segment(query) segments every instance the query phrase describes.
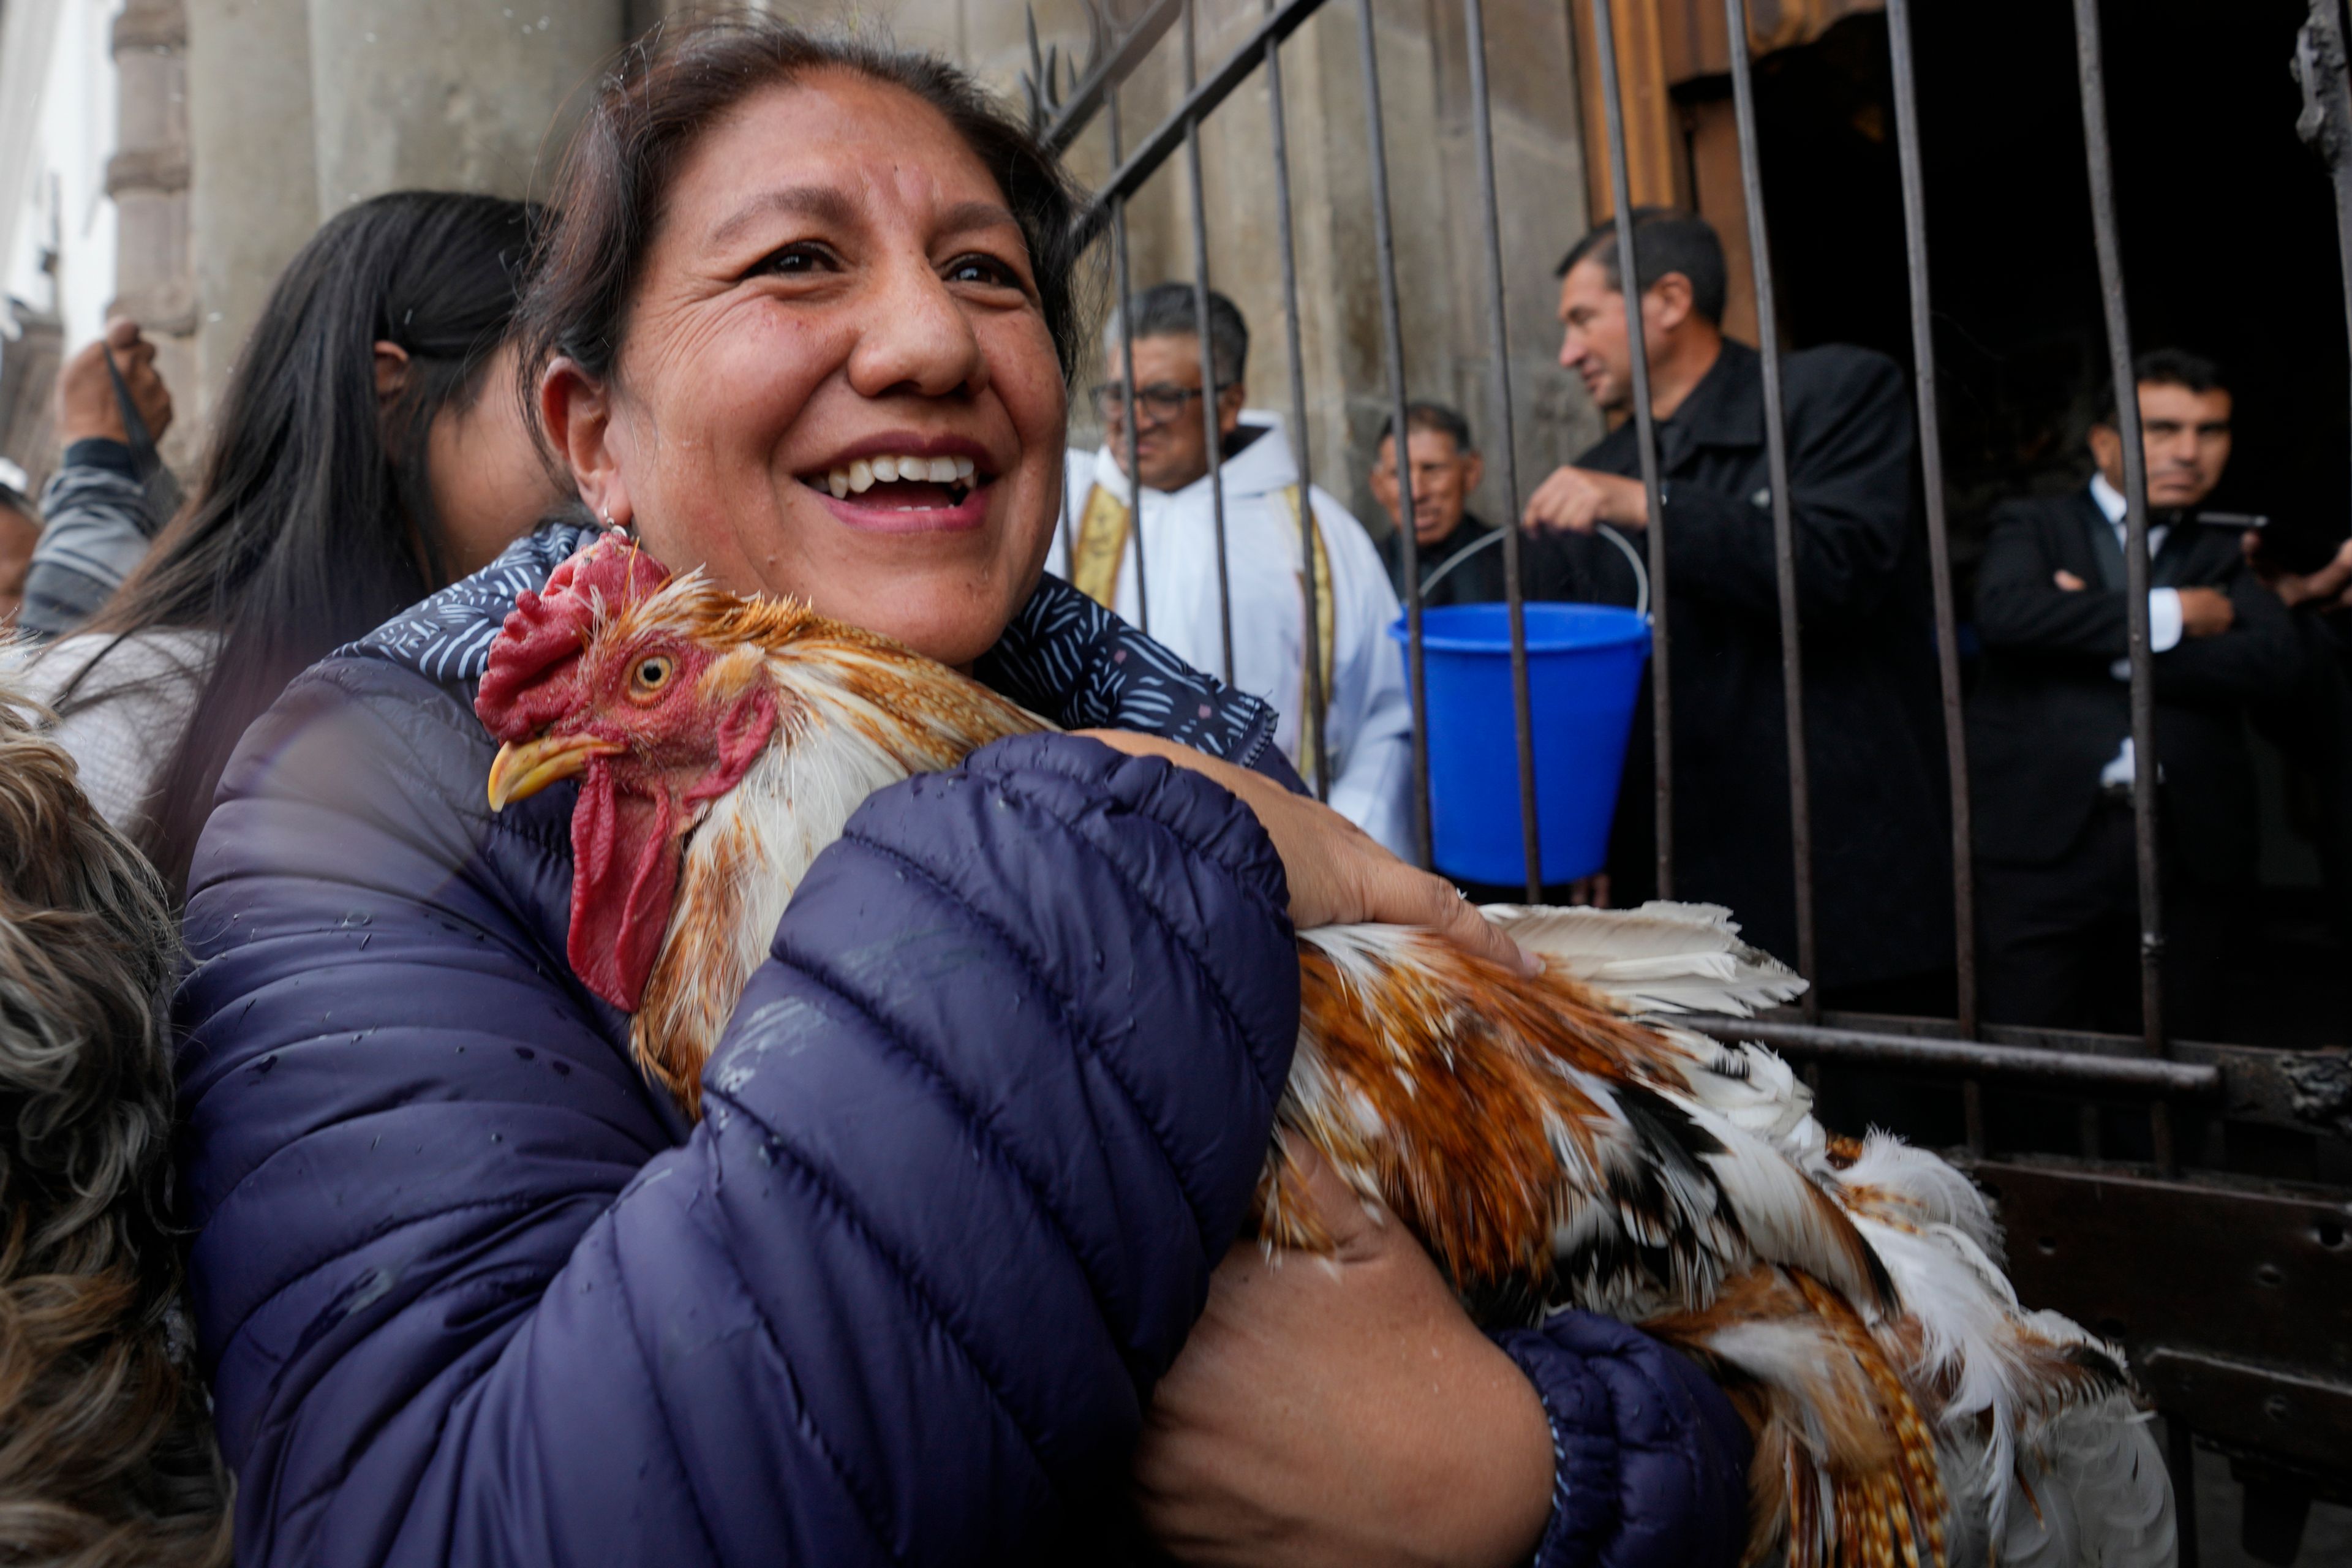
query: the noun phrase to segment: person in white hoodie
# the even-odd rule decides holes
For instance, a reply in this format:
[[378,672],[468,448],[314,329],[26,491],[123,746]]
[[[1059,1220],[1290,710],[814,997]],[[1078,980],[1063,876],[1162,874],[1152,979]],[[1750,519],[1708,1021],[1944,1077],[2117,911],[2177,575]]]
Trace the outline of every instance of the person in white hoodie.
[[[1139,525],[1130,498],[1122,324],[1115,315],[1105,333],[1107,376],[1094,394],[1107,433],[1101,448],[1068,454],[1062,523],[1046,566],[1145,631],[1182,660],[1272,704],[1283,716],[1276,742],[1309,784],[1315,783],[1315,716],[1306,658],[1307,577],[1300,507],[1310,504],[1318,542],[1314,570],[1329,805],[1406,859],[1416,857],[1411,802],[1410,710],[1400,649],[1387,633],[1400,608],[1378,551],[1360,522],[1318,486],[1302,495],[1295,454],[1276,416],[1245,407],[1246,326],[1238,310],[1222,294],[1208,292],[1209,357],[1216,385],[1204,389],[1196,298],[1191,283],[1162,283],[1133,299],[1135,462],[1142,482]],[[1213,398],[1220,437],[1217,480],[1223,498],[1226,571],[1221,576],[1203,395]]]

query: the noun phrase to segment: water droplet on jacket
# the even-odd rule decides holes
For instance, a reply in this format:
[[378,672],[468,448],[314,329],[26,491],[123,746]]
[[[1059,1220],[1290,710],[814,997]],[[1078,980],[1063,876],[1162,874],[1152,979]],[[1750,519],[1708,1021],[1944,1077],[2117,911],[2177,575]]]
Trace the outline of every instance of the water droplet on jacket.
[[568,1076],[571,1070],[570,1063],[559,1058],[551,1058],[551,1066],[559,1076]]
[[278,1063],[278,1056],[274,1052],[260,1058],[253,1064],[251,1070],[257,1077],[267,1075]]
[[527,1062],[535,1059],[535,1053],[529,1047],[518,1045],[513,1047],[516,1055],[521,1059]]
[[493,1131],[489,1140],[494,1143],[502,1143],[503,1140],[502,1133]]

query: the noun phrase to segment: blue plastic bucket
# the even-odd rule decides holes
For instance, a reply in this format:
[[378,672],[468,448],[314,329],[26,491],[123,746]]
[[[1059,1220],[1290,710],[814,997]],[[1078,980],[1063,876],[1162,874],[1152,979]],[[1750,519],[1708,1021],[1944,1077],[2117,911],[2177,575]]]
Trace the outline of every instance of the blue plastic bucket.
[[[1630,608],[1581,604],[1528,603],[1525,609],[1542,874],[1546,885],[1570,881],[1601,869],[1650,634],[1646,618]],[[1483,603],[1425,610],[1423,616],[1433,858],[1439,870],[1464,880],[1517,886],[1526,882],[1507,605]],[[1402,616],[1389,630],[1402,650],[1407,633]]]

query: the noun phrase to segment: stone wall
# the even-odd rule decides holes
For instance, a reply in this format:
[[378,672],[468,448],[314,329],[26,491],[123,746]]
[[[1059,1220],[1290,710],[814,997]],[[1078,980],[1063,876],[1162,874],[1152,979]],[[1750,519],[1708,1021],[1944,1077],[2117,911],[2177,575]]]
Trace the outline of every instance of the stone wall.
[[[1387,528],[1364,483],[1388,398],[1357,14],[1353,0],[1330,0],[1282,49],[1312,464],[1316,477],[1378,531]],[[1502,433],[1487,314],[1490,287],[1477,191],[1462,0],[1377,0],[1374,9],[1410,394],[1461,406],[1485,447],[1496,447]],[[1486,11],[1520,494],[1601,435],[1601,424],[1575,378],[1558,369],[1552,265],[1585,226],[1586,195],[1574,68],[1562,7],[1548,0],[1489,0]],[[1215,113],[1201,137],[1211,283],[1237,301],[1252,327],[1251,403],[1288,414],[1290,395],[1267,93],[1262,71]],[[1022,8],[995,0],[900,0],[886,16],[902,40],[946,49],[1011,94],[1028,58]],[[1192,275],[1189,179],[1180,153],[1129,208],[1130,267],[1135,288]],[[1171,32],[1122,95],[1122,124],[1129,150],[1181,99],[1181,38]],[[1265,13],[1256,0],[1202,0],[1197,67],[1204,74],[1250,34]],[[1037,5],[1041,37],[1083,49],[1086,29],[1078,5],[1064,1]],[[1107,126],[1099,118],[1071,153],[1073,169],[1091,184],[1110,170]],[[1500,463],[1490,459],[1488,479],[1473,504],[1491,521],[1509,513]]]
[[416,0],[391,7],[365,0],[185,0],[191,10],[190,98],[195,154],[191,193],[199,401],[216,397],[278,271],[323,219],[354,203],[393,189],[415,187],[475,191],[518,197],[531,194],[584,90],[622,38],[625,0]]
[[[134,0],[132,16],[188,7],[179,27],[142,30],[138,71],[184,73],[186,109],[163,115],[163,89],[141,89],[177,138],[177,154],[122,165],[151,183],[122,187],[134,202],[155,204],[156,238],[142,240],[139,283],[191,336],[183,411],[196,416],[217,393],[277,272],[324,216],[355,200],[405,184],[525,195],[578,92],[622,36],[661,19],[667,0],[425,0],[391,9],[362,0]],[[1318,479],[1383,529],[1362,479],[1388,401],[1370,213],[1370,180],[1354,0],[1332,0],[1283,49],[1312,458]],[[1488,280],[1477,203],[1461,0],[1375,0],[1411,393],[1460,405],[1490,450],[1501,438],[1486,316]],[[1579,384],[1557,368],[1551,264],[1586,223],[1581,130],[1564,11],[1554,0],[1488,0],[1489,54],[1521,494],[1601,431]],[[1237,299],[1253,326],[1252,402],[1287,413],[1290,395],[1263,73],[1222,109],[1202,135],[1212,283]],[[1014,99],[1028,57],[1024,7],[1008,0],[885,0],[882,5],[773,7],[805,18],[883,26],[902,43],[942,50]],[[1181,156],[1159,174],[1131,209],[1134,283],[1191,277],[1190,201]],[[1122,96],[1129,147],[1181,97],[1180,39],[1171,33]],[[1258,0],[1202,0],[1198,59],[1206,70],[1257,24]],[[1087,29],[1080,0],[1039,0],[1040,35],[1082,51]],[[1080,178],[1097,183],[1109,170],[1107,124],[1098,118],[1071,155]],[[1491,519],[1508,512],[1500,464],[1493,462],[1476,506]],[[131,298],[132,211],[125,205],[125,289]],[[133,96],[126,66],[126,161]]]

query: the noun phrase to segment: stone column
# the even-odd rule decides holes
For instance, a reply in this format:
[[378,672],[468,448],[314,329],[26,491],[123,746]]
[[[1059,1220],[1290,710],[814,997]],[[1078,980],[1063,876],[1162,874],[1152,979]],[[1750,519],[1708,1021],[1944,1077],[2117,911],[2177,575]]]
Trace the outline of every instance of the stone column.
[[[193,163],[191,224],[197,314],[196,366],[201,407],[210,410],[280,270],[315,229],[320,219],[311,107],[307,0],[187,0],[191,18],[188,66]],[[183,417],[195,413],[194,400],[182,395]]]
[[164,458],[175,468],[186,470],[197,448],[201,422],[195,383],[196,312],[190,268],[188,199],[190,160],[186,89],[187,18],[180,0],[131,0],[112,26],[112,50],[119,76],[119,141],[107,170],[107,191],[117,205],[118,235],[115,311],[137,318],[158,348],[157,366],[178,401],[175,420],[161,444]]
[[622,41],[625,0],[414,0],[394,7],[372,0],[307,0],[318,209],[329,215],[366,197],[400,188],[434,187],[520,196],[543,187],[563,129],[601,67]]

